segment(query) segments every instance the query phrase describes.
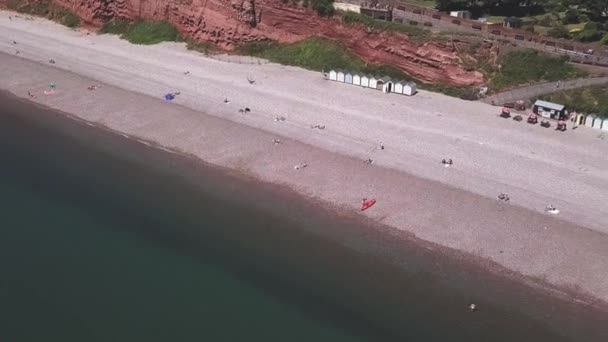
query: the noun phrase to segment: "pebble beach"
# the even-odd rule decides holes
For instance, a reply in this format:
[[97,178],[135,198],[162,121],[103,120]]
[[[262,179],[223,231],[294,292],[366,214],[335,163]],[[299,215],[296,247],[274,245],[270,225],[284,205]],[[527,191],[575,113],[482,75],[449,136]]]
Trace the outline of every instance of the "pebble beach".
[[[608,302],[608,171],[608,142],[600,131],[582,127],[562,132],[498,118],[499,108],[422,91],[410,98],[328,81],[320,73],[268,63],[237,63],[229,59],[208,58],[185,49],[184,44],[166,43],[153,46],[134,46],[114,36],[89,34],[68,29],[42,19],[28,20],[0,11],[0,65],[1,89],[149,144],[198,158],[208,163],[233,170],[264,182],[280,184],[338,211],[359,212],[362,198],[375,198],[378,202],[362,214],[368,219],[390,226],[414,237],[465,253],[491,268],[510,270],[527,282],[550,289],[570,299],[600,306]],[[548,214],[543,210],[550,203],[560,210],[558,214]],[[510,195],[508,204],[496,198],[501,192]],[[440,163],[445,157],[454,161],[448,168]],[[164,98],[167,93],[177,94],[170,102]]]

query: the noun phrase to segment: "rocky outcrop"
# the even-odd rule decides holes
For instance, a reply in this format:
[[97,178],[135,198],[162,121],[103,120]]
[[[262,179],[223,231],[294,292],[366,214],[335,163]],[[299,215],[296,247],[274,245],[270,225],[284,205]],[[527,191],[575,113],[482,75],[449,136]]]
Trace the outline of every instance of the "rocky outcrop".
[[311,8],[295,7],[278,0],[46,0],[67,8],[77,14],[86,22],[93,25],[99,25],[111,19],[131,19],[166,20],[175,25],[181,33],[193,39],[212,42],[221,49],[232,50],[238,43],[265,40],[273,40],[281,42],[290,43],[312,36],[319,36],[339,41],[368,63],[384,63],[393,65],[420,80],[427,82],[438,82],[460,86],[477,85],[483,83],[483,74],[465,69],[457,51],[450,45],[438,42],[416,43],[405,34],[392,32],[373,32],[365,28],[343,25],[338,18],[320,18]]

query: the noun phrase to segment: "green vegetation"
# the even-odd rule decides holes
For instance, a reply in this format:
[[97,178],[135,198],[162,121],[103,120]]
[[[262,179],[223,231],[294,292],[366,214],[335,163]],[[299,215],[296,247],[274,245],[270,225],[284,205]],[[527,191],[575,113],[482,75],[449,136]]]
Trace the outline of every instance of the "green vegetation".
[[[320,71],[334,69],[344,69],[360,73],[392,77],[390,78],[411,81],[418,81],[390,65],[371,65],[366,63],[346,49],[340,43],[320,38],[310,38],[294,44],[279,44],[272,42],[258,42],[243,44],[237,49],[239,53],[263,58],[276,63],[301,67],[311,70]],[[420,88],[443,93],[452,96],[473,99],[476,94],[476,90],[472,88],[454,87],[442,85],[430,85],[417,82]]]
[[608,118],[608,86],[594,86],[577,89],[562,91],[547,95],[541,96],[540,99],[563,104],[568,108],[579,112],[596,114],[603,118]]
[[434,0],[403,0],[404,3],[406,3],[422,7],[429,8],[434,8],[437,6],[437,2]]
[[80,18],[68,9],[55,5],[49,0],[44,0],[32,2],[24,0],[7,0],[7,8],[21,13],[44,17],[59,23],[65,26],[72,28],[78,27],[80,23]]
[[347,10],[342,17],[342,22],[348,25],[363,25],[371,29],[386,31],[393,31],[407,34],[412,40],[429,40],[432,36],[430,31],[419,27],[391,22],[376,20],[368,16]]
[[116,34],[134,44],[151,45],[166,41],[181,41],[181,35],[174,26],[167,22],[163,21],[143,21],[143,20],[132,22],[117,20],[113,20],[104,24],[99,32],[103,33]]
[[608,32],[608,1],[603,0],[480,0],[437,0],[437,8],[444,11],[455,10],[469,10],[476,16],[484,16],[491,22],[498,21],[503,17],[515,17],[521,19],[522,29],[529,31],[547,35],[556,38],[561,38],[577,40],[583,42],[596,42],[601,40]]
[[500,58],[498,68],[486,65],[482,68],[490,82],[492,90],[495,91],[519,85],[530,83],[546,81],[555,81],[568,79],[585,76],[586,75],[567,62],[567,58],[561,57],[554,57],[546,55],[534,50],[527,49],[511,52]]
[[334,13],[334,9],[333,4],[334,0],[312,0],[312,8],[315,9],[320,16],[332,16]]
[[196,51],[202,53],[206,55],[214,51],[215,47],[211,42],[203,41],[198,41],[190,40],[190,39],[186,41],[187,43],[187,49],[190,50]]

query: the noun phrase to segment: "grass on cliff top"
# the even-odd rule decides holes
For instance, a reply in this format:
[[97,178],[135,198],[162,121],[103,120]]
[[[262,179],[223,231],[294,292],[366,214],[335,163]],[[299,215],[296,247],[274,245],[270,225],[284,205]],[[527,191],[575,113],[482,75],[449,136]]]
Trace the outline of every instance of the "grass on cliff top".
[[413,81],[417,82],[420,88],[462,98],[472,99],[476,91],[472,88],[433,84],[424,84],[394,67],[389,65],[382,65],[368,64],[355,55],[340,43],[322,38],[314,37],[292,44],[278,44],[274,42],[259,42],[243,44],[238,47],[237,53],[263,58],[276,63],[300,67],[317,71],[328,71],[332,69],[343,69],[359,73],[390,77],[399,80]]
[[563,80],[586,76],[586,73],[578,69],[573,65],[569,63],[565,57],[556,57],[544,54],[534,50],[527,49],[510,52],[499,59],[497,67],[486,66],[485,70],[486,76],[490,81],[491,87],[493,91],[497,91],[526,84],[548,81],[554,81]]
[[116,34],[134,44],[151,45],[167,41],[181,41],[181,35],[174,26],[167,22],[163,21],[144,21],[142,20],[131,22],[120,20],[113,20],[104,24],[100,31],[101,33]]
[[608,118],[608,86],[591,86],[577,89],[560,91],[552,94],[540,96],[540,99],[553,102],[559,103],[564,105],[570,109],[578,112],[596,114],[603,118]]
[[[406,34],[412,41],[423,41],[431,39],[433,35],[431,31],[420,27],[407,24],[402,24],[394,22],[389,22],[380,20],[376,20],[371,17],[358,13],[350,11],[342,12],[342,22],[347,25],[362,25],[374,30],[385,31],[392,31]],[[418,25],[422,25],[421,21]]]
[[7,8],[18,12],[31,15],[44,17],[59,23],[70,28],[74,28],[80,26],[80,18],[75,14],[69,10],[60,6],[55,5],[49,0],[30,1],[24,0],[8,0],[6,3]]

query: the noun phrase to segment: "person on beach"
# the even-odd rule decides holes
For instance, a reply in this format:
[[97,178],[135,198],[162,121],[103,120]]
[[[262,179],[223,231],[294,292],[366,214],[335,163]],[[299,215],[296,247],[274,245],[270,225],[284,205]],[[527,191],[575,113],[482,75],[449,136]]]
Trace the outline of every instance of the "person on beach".
[[273,143],[276,144],[274,145],[281,144],[281,140],[279,139],[273,139]]
[[385,149],[385,147],[383,143],[381,141],[380,144],[380,149],[383,150]]
[[32,94],[31,91],[28,90],[28,96],[31,98],[36,98],[36,95]]
[[229,103],[229,101],[226,97],[224,100],[224,103]]

